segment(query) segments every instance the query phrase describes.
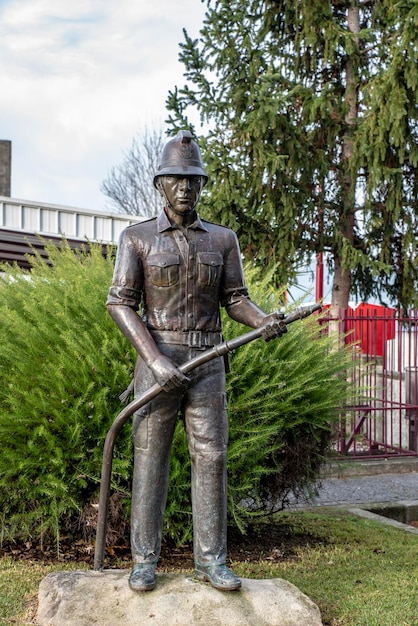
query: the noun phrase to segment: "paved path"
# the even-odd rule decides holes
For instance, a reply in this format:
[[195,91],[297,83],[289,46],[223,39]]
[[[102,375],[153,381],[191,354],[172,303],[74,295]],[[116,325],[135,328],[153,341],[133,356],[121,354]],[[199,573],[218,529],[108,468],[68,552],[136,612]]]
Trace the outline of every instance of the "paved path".
[[296,505],[298,508],[302,506],[349,505],[398,501],[403,500],[418,500],[418,472],[409,472],[407,473],[390,473],[368,476],[363,476],[336,478],[324,478],[317,484],[318,496],[313,500]]
[[418,500],[418,473],[388,474],[369,476],[361,476],[349,478],[330,478],[322,480],[322,486],[319,487],[319,495],[316,500],[316,505],[325,505],[338,503],[351,504],[358,504],[370,502],[384,502],[404,500]]

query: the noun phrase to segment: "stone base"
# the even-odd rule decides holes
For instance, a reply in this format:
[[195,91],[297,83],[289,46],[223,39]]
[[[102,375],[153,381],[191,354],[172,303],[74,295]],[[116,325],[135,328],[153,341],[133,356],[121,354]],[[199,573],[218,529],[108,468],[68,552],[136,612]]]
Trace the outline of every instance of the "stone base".
[[49,574],[41,583],[39,589],[39,603],[36,623],[40,626],[132,626],[136,625],[169,626],[299,626],[322,626],[319,609],[309,598],[287,581],[280,579],[255,580],[243,579],[241,590],[232,592],[217,591],[208,584],[195,581],[191,575],[177,574],[157,574],[157,587],[151,592],[132,592],[128,585],[129,570],[106,570],[102,572],[90,571],[58,572]]

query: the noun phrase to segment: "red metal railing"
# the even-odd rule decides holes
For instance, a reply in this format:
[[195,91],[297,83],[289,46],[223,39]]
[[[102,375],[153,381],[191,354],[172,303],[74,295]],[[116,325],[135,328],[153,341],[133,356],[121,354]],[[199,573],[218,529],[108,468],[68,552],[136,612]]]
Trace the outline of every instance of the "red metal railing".
[[361,305],[355,309],[349,309],[341,313],[339,320],[341,331],[346,336],[345,340],[352,350],[354,365],[352,376],[355,402],[342,408],[336,445],[336,450],[340,455],[358,458],[367,458],[403,456],[418,456],[418,311],[413,311],[406,317],[400,317],[394,309],[372,305]]

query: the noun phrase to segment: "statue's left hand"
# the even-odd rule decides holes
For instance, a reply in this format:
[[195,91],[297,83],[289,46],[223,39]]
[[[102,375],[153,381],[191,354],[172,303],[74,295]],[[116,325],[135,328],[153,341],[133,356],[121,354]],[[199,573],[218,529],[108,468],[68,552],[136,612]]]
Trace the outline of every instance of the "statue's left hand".
[[287,327],[284,321],[284,313],[275,312],[267,316],[263,319],[262,326],[264,327],[262,333],[262,338],[267,342],[273,339],[280,337],[287,332]]

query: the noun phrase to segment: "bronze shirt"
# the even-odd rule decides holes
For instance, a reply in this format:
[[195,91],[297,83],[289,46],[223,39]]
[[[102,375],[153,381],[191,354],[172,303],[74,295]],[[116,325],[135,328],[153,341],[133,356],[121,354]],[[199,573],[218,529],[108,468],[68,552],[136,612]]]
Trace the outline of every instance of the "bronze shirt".
[[220,305],[227,307],[249,297],[245,284],[238,241],[234,232],[228,228],[202,220],[197,214],[194,222],[186,229],[181,229],[171,223],[164,211],[158,217],[126,228],[120,237],[112,285],[109,291],[107,304],[128,306],[137,310],[141,307],[142,318],[150,329],[163,330],[194,330],[221,331]]

